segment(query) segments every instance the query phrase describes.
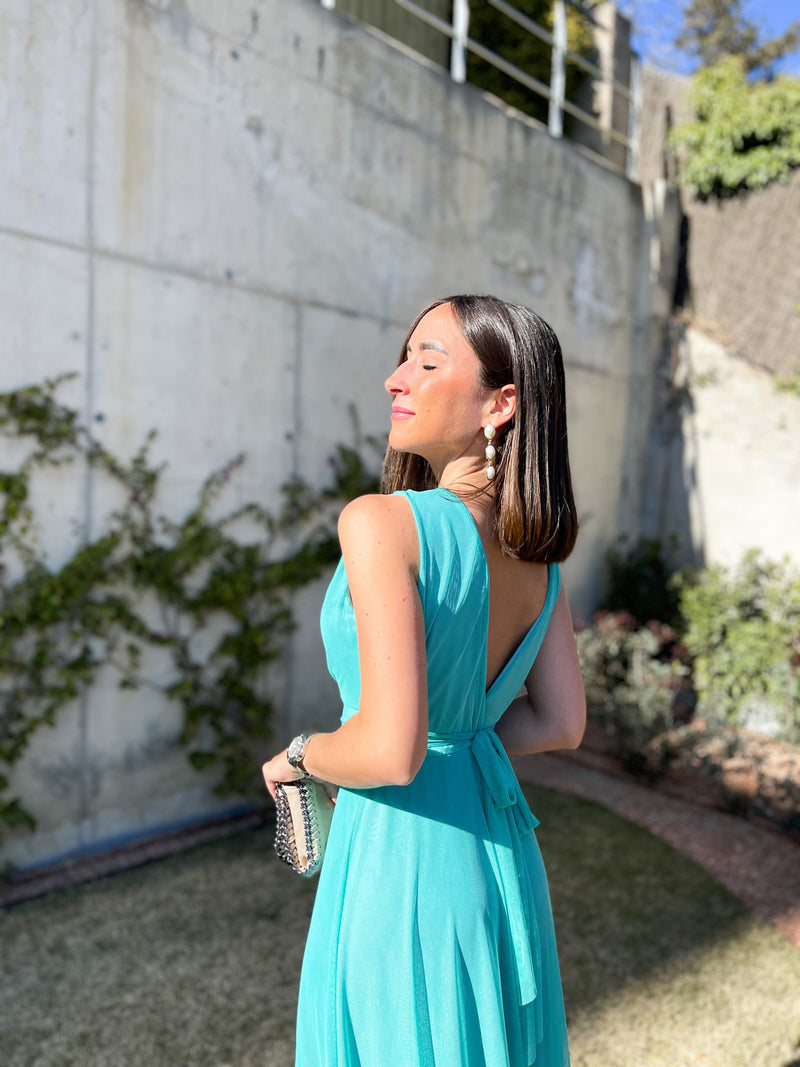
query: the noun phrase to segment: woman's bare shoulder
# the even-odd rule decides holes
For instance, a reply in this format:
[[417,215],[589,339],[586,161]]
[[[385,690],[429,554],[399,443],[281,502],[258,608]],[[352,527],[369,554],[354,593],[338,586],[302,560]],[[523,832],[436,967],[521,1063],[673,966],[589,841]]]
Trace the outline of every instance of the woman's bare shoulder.
[[392,494],[367,494],[351,500],[341,512],[339,518],[339,532],[359,532],[365,529],[378,529],[382,527],[390,527],[414,525],[413,514],[409,503],[403,496]]
[[402,495],[368,494],[349,502],[340,514],[338,525],[339,538],[346,558],[352,552],[362,555],[398,555],[418,564],[419,552],[415,520],[409,502]]

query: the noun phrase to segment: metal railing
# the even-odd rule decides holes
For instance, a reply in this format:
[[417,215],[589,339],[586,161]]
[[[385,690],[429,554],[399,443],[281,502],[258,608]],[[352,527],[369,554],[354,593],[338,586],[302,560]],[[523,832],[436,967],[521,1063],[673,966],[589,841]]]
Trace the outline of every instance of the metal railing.
[[[504,0],[488,0],[490,5],[521,28],[549,46],[551,50],[551,75],[549,86],[469,36],[470,0],[453,0],[451,21],[447,20],[421,6],[413,0],[391,0],[394,4],[451,39],[450,74],[455,82],[467,81],[467,54],[472,53],[548,102],[548,132],[558,139],[564,135],[564,114],[568,115],[626,150],[624,169],[605,158],[605,162],[633,177],[638,160],[639,122],[641,107],[641,72],[637,56],[630,52],[630,83],[625,85],[614,77],[613,70],[603,69],[568,47],[567,34],[567,3],[591,23],[596,33],[614,33],[597,19],[596,15],[577,0],[554,0],[553,32],[547,29]],[[566,98],[566,73],[568,60],[606,87],[612,102],[605,121]],[[627,128],[624,132],[613,127],[613,94],[618,94],[627,104]],[[321,0],[322,7],[335,10],[337,0]]]

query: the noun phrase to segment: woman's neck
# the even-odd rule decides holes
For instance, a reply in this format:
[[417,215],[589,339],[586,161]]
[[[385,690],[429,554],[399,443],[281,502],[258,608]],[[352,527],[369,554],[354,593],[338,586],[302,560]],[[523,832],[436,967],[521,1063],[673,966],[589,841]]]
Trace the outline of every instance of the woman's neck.
[[469,508],[476,520],[489,518],[493,511],[494,485],[487,480],[484,469],[476,467],[472,464],[459,466],[451,463],[442,473],[438,480],[439,487],[447,490],[460,497]]
[[440,468],[430,464],[439,486],[460,494],[464,492],[473,492],[487,487],[486,473],[473,456],[462,456],[445,464]]

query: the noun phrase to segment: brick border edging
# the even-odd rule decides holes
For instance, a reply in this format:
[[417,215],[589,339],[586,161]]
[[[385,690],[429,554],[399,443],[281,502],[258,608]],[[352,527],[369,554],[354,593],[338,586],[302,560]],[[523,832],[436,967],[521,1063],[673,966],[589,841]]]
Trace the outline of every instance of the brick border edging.
[[638,776],[625,769],[619,760],[611,754],[602,732],[595,722],[589,722],[583,744],[576,750],[560,750],[552,754],[577,766],[599,771],[610,776],[648,789],[663,796],[684,801],[696,807],[726,813],[800,844],[800,833],[789,826],[782,825],[779,818],[750,808],[746,811],[738,809],[719,784],[700,772],[687,768],[668,768],[663,775],[656,777]]

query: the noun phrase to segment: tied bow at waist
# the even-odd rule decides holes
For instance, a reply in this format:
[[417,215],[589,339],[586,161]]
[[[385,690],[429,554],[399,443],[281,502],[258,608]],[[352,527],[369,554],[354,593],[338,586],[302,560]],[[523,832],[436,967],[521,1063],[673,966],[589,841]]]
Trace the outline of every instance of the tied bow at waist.
[[530,811],[508,757],[494,729],[486,728],[473,733],[455,734],[429,733],[428,750],[446,756],[469,749],[480,771],[484,790],[484,802],[489,835],[487,850],[504,901],[509,924],[510,941],[514,952],[520,1005],[525,1005],[533,1001],[537,994],[535,971],[539,970],[540,947],[536,917],[528,903],[530,894],[524,872],[520,836],[534,829],[539,823]]

